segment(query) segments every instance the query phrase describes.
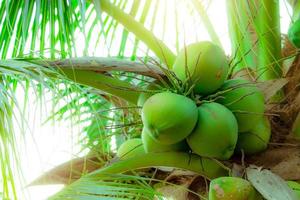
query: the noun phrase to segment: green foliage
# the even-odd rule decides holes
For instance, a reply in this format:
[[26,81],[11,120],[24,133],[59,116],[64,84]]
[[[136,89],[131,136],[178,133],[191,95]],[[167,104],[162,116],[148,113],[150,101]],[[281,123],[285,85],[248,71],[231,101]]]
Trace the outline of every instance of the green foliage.
[[[11,169],[16,169],[20,170],[19,155],[19,150],[17,146],[17,141],[23,141],[23,135],[16,134],[15,129],[19,129],[23,134],[25,131],[25,127],[27,127],[25,115],[27,111],[28,95],[30,89],[34,89],[36,93],[36,98],[40,100],[44,97],[41,92],[42,88],[46,90],[55,91],[55,82],[47,78],[47,74],[55,74],[55,72],[50,69],[41,68],[41,66],[21,61],[5,60],[0,60],[0,71],[1,77],[0,86],[1,90],[0,95],[0,150],[0,159],[1,177],[0,182],[2,186],[1,190],[3,198],[12,198],[17,199],[17,188],[16,181],[21,179],[21,176],[17,174]],[[17,94],[17,89],[23,89],[26,95],[22,104],[18,101]],[[15,120],[19,123],[16,126]]]
[[[75,49],[73,48],[75,39],[74,36],[74,32],[76,28],[81,26],[85,19],[84,12],[86,2],[80,3],[82,1],[66,1],[68,0],[60,1],[22,1],[13,0],[9,1],[2,1],[1,10],[2,11],[1,15],[3,17],[5,13],[4,22],[1,27],[0,40],[3,46],[3,49],[1,53],[1,58],[21,56],[28,54],[33,57],[37,50],[39,51],[39,55],[48,57],[49,53],[52,58],[60,56],[64,57],[76,55]],[[14,34],[16,34],[16,43],[14,44],[12,39]],[[25,43],[29,43],[30,51],[25,48],[27,44]],[[76,8],[80,8],[81,12],[75,12]],[[13,52],[10,52],[10,48],[12,48]],[[88,8],[91,4],[87,4]],[[49,32],[45,31],[49,28]]]
[[95,200],[100,198],[109,200],[118,199],[141,199],[150,200],[154,198],[154,195],[158,199],[162,199],[162,195],[158,193],[148,184],[153,180],[150,178],[131,175],[112,174],[108,176],[100,178],[92,177],[84,177],[79,181],[72,184],[66,189],[58,193],[49,199],[50,200],[70,199],[77,200],[85,199],[90,200]]

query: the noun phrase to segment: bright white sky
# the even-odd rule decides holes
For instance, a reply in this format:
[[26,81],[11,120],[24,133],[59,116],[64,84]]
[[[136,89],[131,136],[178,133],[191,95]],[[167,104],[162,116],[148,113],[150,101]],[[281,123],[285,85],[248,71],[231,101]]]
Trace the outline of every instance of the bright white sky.
[[[25,149],[23,144],[20,144],[21,150],[21,161],[23,170],[23,174],[27,184],[29,183],[44,172],[59,164],[71,159],[74,153],[78,152],[79,148],[73,144],[77,141],[74,135],[79,132],[80,127],[72,126],[70,121],[55,122],[55,124],[50,123],[42,124],[50,111],[52,104],[47,102],[43,105],[39,105],[34,98],[31,97],[28,110],[30,111],[26,117],[30,126],[28,132],[26,140]],[[230,43],[227,28],[227,20],[225,4],[225,0],[214,0],[209,7],[209,16],[212,21],[225,49],[226,53],[230,54]],[[34,200],[40,200],[45,199],[50,195],[61,189],[62,185],[56,185],[52,186],[39,186],[27,188],[21,190],[31,196],[27,199]],[[190,32],[184,33],[180,32],[182,39],[184,39],[183,35],[185,34],[185,39],[187,44],[197,40],[194,36],[194,31],[198,32],[201,40],[209,40],[209,38],[201,23],[183,19],[185,27],[191,27]],[[282,2],[281,11],[281,24],[282,32],[286,34],[288,27],[290,18],[285,5]],[[166,31],[165,34],[165,38],[169,46],[175,50],[174,39],[174,33]],[[76,49],[80,52],[84,49],[84,41],[81,34],[77,33],[78,36],[76,42]],[[189,11],[182,9],[178,9],[182,11],[178,14],[184,19]],[[162,35],[162,28],[157,28],[153,31],[158,35]],[[23,95],[21,89],[19,93],[20,102],[22,102]],[[117,54],[120,45],[116,45],[116,52],[112,54]],[[128,42],[129,46],[133,44],[133,40],[131,38]],[[51,98],[50,93],[44,97],[47,99]],[[94,50],[91,50],[90,55],[96,54]],[[107,52],[99,49],[103,55]],[[167,25],[172,27],[172,22]],[[195,30],[195,22],[197,25],[197,29]],[[131,55],[129,51],[128,55]]]

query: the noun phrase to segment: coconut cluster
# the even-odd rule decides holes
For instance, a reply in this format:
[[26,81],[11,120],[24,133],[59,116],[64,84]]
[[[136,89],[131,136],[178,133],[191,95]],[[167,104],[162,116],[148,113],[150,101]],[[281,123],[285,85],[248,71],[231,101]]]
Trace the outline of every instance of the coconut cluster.
[[[167,91],[154,94],[141,94],[137,105],[142,106],[141,117],[142,115],[143,128],[141,139],[136,139],[135,145],[128,145],[130,140],[125,142],[120,148],[138,154],[142,152],[155,152],[178,151],[192,152],[201,156],[223,160],[227,160],[231,158],[234,153],[254,154],[266,149],[271,135],[270,124],[268,120],[264,115],[265,110],[264,97],[261,91],[252,82],[241,79],[227,79],[229,70],[229,66],[227,58],[222,49],[210,42],[198,42],[185,47],[178,55],[172,69],[178,80],[192,88],[194,94],[200,97],[197,101],[191,97]],[[127,151],[123,150],[119,156],[125,155]],[[155,89],[155,86],[150,84],[149,89]]]

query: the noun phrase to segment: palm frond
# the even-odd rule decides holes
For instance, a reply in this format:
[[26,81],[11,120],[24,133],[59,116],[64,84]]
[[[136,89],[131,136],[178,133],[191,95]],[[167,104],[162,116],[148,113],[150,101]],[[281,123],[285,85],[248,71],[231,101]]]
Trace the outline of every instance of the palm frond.
[[162,196],[153,189],[149,184],[152,180],[151,178],[141,177],[137,175],[123,175],[117,174],[115,175],[111,175],[105,178],[98,179],[100,178],[87,177],[80,180],[80,182],[75,182],[62,191],[49,198],[50,200],[67,199],[92,199],[90,200],[97,199],[127,199],[154,199],[155,196],[158,199],[162,199]]
[[[61,1],[55,0],[50,2],[48,1],[35,0],[31,1],[3,0],[0,3],[0,16],[2,20],[0,22],[0,37],[1,45],[0,52],[1,58],[24,57],[32,57],[61,58],[94,55],[98,56],[103,55],[126,56],[124,52],[132,52],[132,55],[126,54],[133,59],[142,56],[148,56],[148,51],[144,44],[146,44],[164,63],[166,59],[174,60],[174,55],[172,52],[175,46],[183,48],[184,42],[182,39],[182,35],[176,34],[172,42],[166,35],[177,32],[178,28],[187,30],[191,27],[186,27],[182,26],[183,20],[178,18],[176,22],[177,25],[170,29],[166,29],[162,35],[152,34],[152,30],[159,30],[161,25],[160,20],[165,24],[170,23],[177,8],[175,1],[169,2],[167,6],[158,1],[151,1],[147,0],[143,1],[108,1],[81,1],[65,0]],[[205,24],[210,24],[209,34],[211,33],[213,40],[217,42],[217,38],[207,17],[203,17]],[[201,16],[207,16],[206,11],[200,9]],[[121,39],[114,36],[123,32]],[[183,16],[189,17],[191,21],[198,16]],[[125,15],[128,18],[126,23],[122,20]],[[163,14],[164,10],[168,11],[168,15]],[[164,19],[159,19],[158,16],[165,16]],[[137,33],[134,27],[140,27]],[[137,13],[138,8],[142,10],[141,13]],[[179,0],[183,7],[183,1]],[[125,27],[119,27],[120,23]],[[127,10],[131,10],[127,14]],[[121,48],[114,48],[117,46]],[[191,9],[197,9],[197,7]]]
[[[8,60],[0,60],[0,72],[1,76],[0,91],[1,102],[0,109],[0,138],[1,176],[0,182],[2,186],[1,191],[3,194],[3,198],[10,198],[17,199],[17,186],[15,181],[21,179],[21,175],[16,173],[13,169],[19,169],[20,165],[19,160],[19,148],[17,147],[18,141],[23,139],[23,135],[16,134],[15,130],[18,129],[22,132],[26,132],[24,130],[27,126],[26,122],[25,113],[28,97],[25,96],[23,105],[18,101],[17,90],[18,88],[22,88],[25,92],[29,92],[29,85],[36,89],[38,91],[41,84],[48,89],[53,89],[53,82],[45,80],[46,73],[55,73],[48,69],[39,68],[38,65],[18,61]],[[36,96],[41,98],[42,93],[37,92]],[[17,120],[19,116],[22,120]]]

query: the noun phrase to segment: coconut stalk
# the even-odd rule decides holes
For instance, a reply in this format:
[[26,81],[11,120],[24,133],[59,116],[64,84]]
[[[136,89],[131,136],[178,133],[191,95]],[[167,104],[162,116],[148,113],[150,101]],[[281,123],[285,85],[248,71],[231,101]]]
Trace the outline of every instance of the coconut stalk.
[[[260,2],[257,14],[257,25],[256,32],[258,39],[258,51],[257,57],[258,61],[257,72],[257,79],[263,81],[275,79],[282,77],[281,44],[280,21],[279,0],[263,0],[257,2]],[[278,102],[282,99],[284,95],[282,90],[281,90],[273,96],[272,101]]]
[[281,44],[280,25],[279,0],[262,0],[258,2],[257,6],[258,12],[257,10],[256,32],[258,39],[258,52],[257,56],[258,60],[258,66],[257,70],[259,74],[257,77],[260,80],[269,80],[279,78],[282,76],[281,63],[280,61],[281,57]]
[[225,176],[229,174],[229,171],[219,162],[213,159],[201,157],[195,154],[191,154],[183,152],[164,152],[162,153],[148,153],[130,158],[128,159],[115,162],[108,166],[95,171],[87,175],[87,177],[104,177],[110,174],[123,173],[131,170],[152,167],[157,167],[161,166],[177,168],[188,170],[196,173],[209,179],[215,178],[221,176]]
[[[152,2],[152,0],[146,0],[141,16],[139,20],[140,23],[143,24],[144,24],[148,15]],[[136,60],[136,53],[138,48],[139,40],[136,38],[135,38],[133,50],[131,58],[131,60]],[[156,17],[154,16],[153,16],[154,18]]]
[[169,69],[171,68],[174,62],[175,58],[175,54],[164,44],[162,40],[158,39],[152,32],[148,30],[139,22],[134,19],[131,15],[127,14],[120,9],[114,5],[108,0],[101,0],[100,2],[101,10],[105,12],[124,26],[124,28],[133,33],[137,38],[145,43],[156,55]]
[[193,4],[197,12],[202,19],[203,22],[210,37],[212,41],[213,42],[217,45],[222,48],[222,44],[211,22],[205,10],[201,1],[197,0],[192,0],[192,4]]
[[[243,68],[248,67],[256,70],[257,79],[264,81],[278,78],[282,76],[281,69],[281,62],[279,61],[281,58],[281,44],[280,27],[279,0],[269,0],[257,1],[255,0],[249,1],[227,0],[229,26],[231,41],[233,48],[233,65],[235,65],[236,71]],[[257,42],[257,49],[256,47]]]
[[61,59],[55,60],[44,60],[30,59],[26,59],[26,61],[30,62],[50,68],[65,69],[84,70],[91,71],[99,73],[111,72],[112,71],[126,72],[130,72],[146,76],[154,78],[163,77],[165,76],[163,71],[155,65],[149,63],[145,64],[137,61],[130,61],[123,59],[108,57],[79,57],[77,58],[72,58],[60,60]]
[[247,2],[246,1],[232,0],[227,0],[227,10],[230,35],[232,51],[231,72],[235,73],[240,70],[246,68],[250,68],[254,70],[256,66],[255,51],[256,40],[253,34],[253,28],[254,24],[251,11]]
[[25,61],[43,66],[48,68],[55,69],[61,74],[76,82],[93,87],[100,90],[104,92],[121,98],[131,103],[136,105],[139,95],[143,92],[142,89],[135,86],[125,81],[120,80],[111,76],[109,76],[109,72],[126,72],[138,74],[154,78],[159,80],[166,77],[165,76],[164,72],[158,67],[149,63],[145,64],[135,61],[128,61],[121,59],[116,58],[88,57],[83,57],[79,58],[73,58],[61,60],[47,60],[25,59]]
[[163,166],[188,170],[196,173],[210,180],[217,177],[222,176],[229,176],[229,170],[222,163],[217,161],[213,159],[201,157],[197,155],[183,152],[164,152],[162,153],[148,153],[132,157],[125,160],[118,160],[116,159],[104,167],[86,175],[77,180],[55,195],[53,198],[58,197],[64,196],[64,192],[68,191],[72,193],[72,187],[78,185],[85,184],[85,181],[90,179],[97,180],[107,180],[111,179],[113,175],[129,172],[133,170],[152,167],[159,167]]
[[[125,56],[124,55],[125,48],[126,46],[127,40],[129,33],[126,29],[124,29],[122,34],[122,38],[120,46],[118,55],[121,57]],[[138,0],[134,0],[129,14],[130,15],[135,18],[138,11],[140,5],[140,1]]]
[[[248,1],[228,0],[227,2],[229,21],[229,30],[233,31],[230,34],[233,50],[232,54],[233,58],[231,63],[232,73],[248,67],[253,69],[257,80],[264,81],[276,79],[282,77],[281,62],[281,44],[280,25],[279,0],[264,0],[260,1],[254,0]],[[280,91],[271,99],[276,100],[280,100],[282,96],[282,91]]]
[[110,94],[121,98],[127,101],[136,105],[139,96],[141,91],[136,87],[129,83],[125,81],[121,81],[121,80],[91,71],[80,70],[70,69],[60,69],[61,73],[66,76],[70,79],[78,83],[90,86]]

